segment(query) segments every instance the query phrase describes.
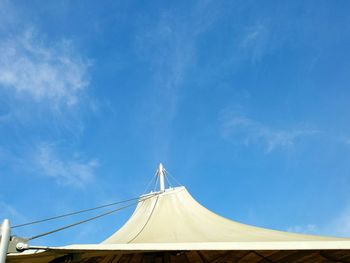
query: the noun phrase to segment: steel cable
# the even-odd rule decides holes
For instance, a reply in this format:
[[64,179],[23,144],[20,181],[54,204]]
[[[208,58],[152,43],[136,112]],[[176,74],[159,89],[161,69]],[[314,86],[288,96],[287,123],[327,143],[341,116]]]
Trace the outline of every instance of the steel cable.
[[73,223],[59,228],[46,232],[27,238],[27,240],[31,240],[48,235],[60,231],[76,226],[80,224],[94,220],[99,218],[113,213],[121,210],[125,208],[127,208],[144,201],[150,198],[159,194],[160,193],[154,193],[150,195],[149,196],[148,194],[146,198],[141,197],[138,201],[116,209],[112,210],[84,220]]
[[[73,212],[48,218],[38,220],[25,223],[12,226],[11,228],[16,228],[31,225],[36,224],[61,218],[79,214],[82,213],[96,210],[107,207],[112,206],[119,204],[125,203],[139,199],[141,197],[136,197],[129,199],[107,204],[91,208],[77,211]],[[152,194],[145,195],[143,196],[153,195],[153,192]]]

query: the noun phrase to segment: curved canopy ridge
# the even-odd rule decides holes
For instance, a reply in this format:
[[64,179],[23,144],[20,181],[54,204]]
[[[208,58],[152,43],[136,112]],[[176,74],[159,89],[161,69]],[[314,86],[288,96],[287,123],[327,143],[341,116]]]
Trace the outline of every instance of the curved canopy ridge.
[[189,194],[185,187],[169,188],[158,195],[139,203],[130,219],[116,232],[102,243],[109,244],[142,243],[164,243],[221,242],[233,242],[296,241],[326,241],[347,240],[342,238],[325,237],[321,236],[297,234],[261,228],[239,223],[222,217],[212,212],[201,205]]

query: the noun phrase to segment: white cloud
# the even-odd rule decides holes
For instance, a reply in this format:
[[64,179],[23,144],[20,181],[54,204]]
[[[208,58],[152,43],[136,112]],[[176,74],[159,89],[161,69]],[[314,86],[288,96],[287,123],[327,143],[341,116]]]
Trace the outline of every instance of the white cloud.
[[57,107],[61,105],[66,105],[71,106],[77,103],[81,93],[87,86],[86,72],[88,64],[76,55],[69,41],[61,41],[58,43],[47,43],[31,30],[27,30],[24,34],[14,37],[8,37],[2,40],[0,44],[0,88],[15,92],[18,97],[37,102],[47,102],[52,106]]
[[252,62],[256,62],[260,60],[264,55],[267,51],[267,45],[269,38],[269,33],[267,27],[261,24],[259,24],[254,26],[247,28],[245,34],[243,34],[242,39],[240,45],[241,49],[248,51],[250,55]]
[[317,130],[307,129],[293,129],[289,130],[285,129],[275,129],[264,124],[248,118],[239,116],[234,116],[223,122],[222,132],[224,137],[234,142],[238,143],[242,143],[246,145],[258,144],[263,145],[267,153],[279,148],[288,148],[294,146],[296,142],[299,138],[304,136],[313,134],[318,132]]
[[243,48],[247,48],[256,43],[264,34],[266,30],[266,28],[262,25],[256,25],[258,26],[251,27],[246,30],[246,34],[243,35],[241,42],[241,47]]
[[[148,102],[144,105],[150,113],[148,116],[142,115],[142,118],[147,118],[153,127],[151,129],[155,131],[155,138],[157,138],[157,145],[155,149],[156,160],[161,156],[167,156],[169,153],[170,142],[169,135],[173,121],[178,111],[179,103],[180,105],[183,89],[183,84],[188,75],[188,70],[194,62],[195,56],[195,47],[198,30],[203,30],[203,24],[190,28],[181,20],[176,19],[172,11],[162,13],[156,23],[152,23],[148,26],[142,25],[135,39],[135,48],[140,57],[146,61],[150,65],[152,81],[152,87],[149,91],[150,96],[143,99]],[[187,18],[188,21],[198,21],[195,17],[196,11],[193,10]]]
[[36,153],[35,151],[34,155],[33,160],[35,167],[40,171],[41,175],[52,177],[58,184],[75,186],[76,187],[82,187],[87,184],[94,181],[95,177],[94,173],[96,168],[98,164],[97,160],[92,160],[85,162],[80,160],[78,154],[69,159],[62,158],[58,152],[52,144],[42,144],[37,147]]
[[309,234],[319,234],[319,229],[316,225],[312,224],[307,224],[309,225],[301,226],[294,226],[287,228],[287,231],[290,232],[298,233]]
[[304,225],[294,226],[287,228],[287,231],[292,232],[307,234],[327,235],[331,236],[344,237],[350,237],[350,206],[348,205],[331,219],[329,220],[327,224],[322,225],[310,224]]
[[338,236],[350,237],[350,205],[349,205],[343,209],[331,222],[329,225],[325,227],[327,232],[331,233],[329,234],[333,233]]

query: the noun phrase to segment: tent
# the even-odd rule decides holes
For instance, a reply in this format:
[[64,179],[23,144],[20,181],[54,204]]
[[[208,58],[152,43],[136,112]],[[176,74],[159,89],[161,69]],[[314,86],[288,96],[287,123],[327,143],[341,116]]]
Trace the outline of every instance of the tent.
[[61,247],[40,248],[28,250],[21,253],[9,254],[6,261],[10,263],[23,262],[87,262],[113,263],[120,262],[257,262],[350,262],[350,239],[342,238],[297,234],[273,230],[247,225],[230,220],[215,214],[198,203],[183,186],[165,189],[163,168],[160,164],[158,172],[160,179],[160,191],[152,195],[141,196],[138,204],[134,212],[127,222],[117,231],[100,244],[80,244]]

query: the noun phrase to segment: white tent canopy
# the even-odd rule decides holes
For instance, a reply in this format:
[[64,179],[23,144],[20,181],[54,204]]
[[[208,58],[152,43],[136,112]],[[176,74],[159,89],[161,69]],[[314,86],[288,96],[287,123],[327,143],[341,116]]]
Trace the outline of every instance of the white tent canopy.
[[185,187],[176,187],[178,188],[169,189],[158,195],[139,203],[135,211],[131,217],[122,228],[103,242],[103,244],[155,243],[161,243],[226,242],[263,242],[308,241],[343,241],[346,239],[318,236],[297,234],[266,229],[243,224],[224,218],[212,212],[201,205],[189,194]]
[[350,239],[298,234],[272,230],[243,224],[224,218],[208,210],[197,202],[184,187],[169,188],[164,190],[163,169],[161,165],[157,174],[161,177],[160,192],[153,196],[142,197],[130,219],[116,232],[100,244],[90,245],[74,245],[47,249],[38,254],[25,253],[18,255],[10,255],[7,262],[48,262],[55,259],[57,263],[61,257],[63,263],[69,256],[76,262],[125,262],[152,262],[156,261],[161,262],[258,262],[291,262],[295,259],[299,262],[310,262],[310,258],[315,262],[331,261],[350,262]]

